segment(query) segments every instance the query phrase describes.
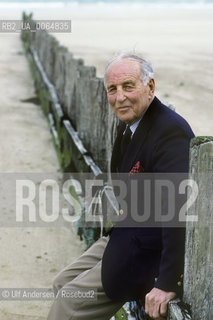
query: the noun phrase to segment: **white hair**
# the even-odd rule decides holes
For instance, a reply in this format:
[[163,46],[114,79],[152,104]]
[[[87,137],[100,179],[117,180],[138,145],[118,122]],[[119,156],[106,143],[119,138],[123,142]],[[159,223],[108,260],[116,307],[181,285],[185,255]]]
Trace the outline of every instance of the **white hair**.
[[135,61],[136,61],[139,63],[141,71],[141,80],[145,86],[147,84],[151,78],[154,79],[154,73],[152,68],[151,63],[140,57],[134,54],[126,53],[122,53],[118,55],[111,60],[110,60],[105,69],[104,76],[104,84],[106,89],[106,73],[108,68],[113,62],[118,61],[125,59],[129,59]]

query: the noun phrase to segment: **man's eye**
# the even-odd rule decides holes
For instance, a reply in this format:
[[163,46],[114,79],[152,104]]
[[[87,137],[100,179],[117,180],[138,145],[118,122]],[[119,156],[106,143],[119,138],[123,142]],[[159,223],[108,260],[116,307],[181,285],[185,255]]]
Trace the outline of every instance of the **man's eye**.
[[126,85],[124,88],[125,90],[130,91],[134,89],[135,88],[131,85]]
[[116,88],[112,87],[113,88],[109,88],[107,91],[108,93],[112,93],[116,92]]

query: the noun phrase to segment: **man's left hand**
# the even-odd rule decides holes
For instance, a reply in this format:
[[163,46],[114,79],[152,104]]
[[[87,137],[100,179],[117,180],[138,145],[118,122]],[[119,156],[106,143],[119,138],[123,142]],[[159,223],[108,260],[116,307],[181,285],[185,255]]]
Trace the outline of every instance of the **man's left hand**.
[[153,288],[146,296],[145,299],[145,311],[151,318],[155,319],[160,320],[165,318],[167,314],[167,306],[169,301],[176,297],[176,293],[174,292],[167,292],[157,288]]

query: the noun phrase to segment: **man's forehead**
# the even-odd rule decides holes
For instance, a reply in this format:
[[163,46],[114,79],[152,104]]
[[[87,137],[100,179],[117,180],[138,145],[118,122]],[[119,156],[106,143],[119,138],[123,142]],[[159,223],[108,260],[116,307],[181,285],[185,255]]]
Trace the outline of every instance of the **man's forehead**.
[[107,69],[106,74],[106,81],[127,81],[128,79],[133,80],[139,77],[140,77],[141,70],[140,72],[140,66],[138,62],[134,60],[130,59],[123,59],[121,60],[112,62]]

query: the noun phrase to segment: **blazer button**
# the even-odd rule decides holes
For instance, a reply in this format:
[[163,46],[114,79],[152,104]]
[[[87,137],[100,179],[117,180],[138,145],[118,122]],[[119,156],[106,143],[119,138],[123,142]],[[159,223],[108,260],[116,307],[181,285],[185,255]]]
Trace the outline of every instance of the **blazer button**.
[[182,283],[181,281],[178,281],[177,284],[179,287],[183,284]]
[[121,216],[124,212],[123,209],[120,209],[119,213],[120,213]]

